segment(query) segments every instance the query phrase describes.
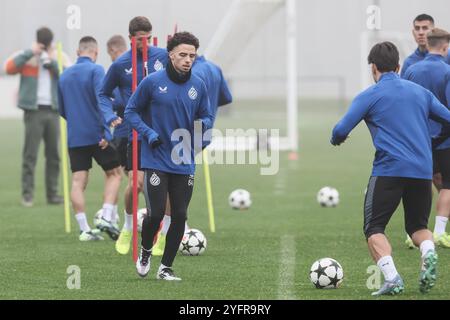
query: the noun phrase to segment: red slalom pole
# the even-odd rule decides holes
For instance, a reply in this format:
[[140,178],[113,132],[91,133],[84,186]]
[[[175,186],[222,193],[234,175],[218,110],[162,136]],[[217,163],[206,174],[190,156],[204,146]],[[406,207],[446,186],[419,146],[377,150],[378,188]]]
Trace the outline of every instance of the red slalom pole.
[[[138,146],[137,137],[137,132],[133,128],[132,139],[132,164],[133,176],[132,193],[133,199],[132,203],[133,219],[133,234],[132,238],[133,246],[133,259],[135,263],[138,258],[138,245],[137,222],[138,199],[137,186],[138,181],[137,178],[137,150]],[[137,44],[136,37],[132,37],[132,92],[135,93],[137,86]]]

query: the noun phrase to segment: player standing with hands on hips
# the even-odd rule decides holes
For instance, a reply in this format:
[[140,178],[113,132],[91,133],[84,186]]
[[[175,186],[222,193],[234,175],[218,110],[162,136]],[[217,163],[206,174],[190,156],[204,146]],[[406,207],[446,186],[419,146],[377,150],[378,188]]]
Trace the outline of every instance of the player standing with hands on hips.
[[213,117],[205,84],[201,79],[191,73],[191,69],[194,62],[199,44],[198,39],[190,33],[186,32],[175,33],[168,43],[169,61],[165,70],[159,71],[150,75],[142,81],[128,102],[125,112],[125,118],[142,137],[141,166],[145,172],[144,181],[144,189],[147,205],[151,210],[151,215],[144,218],[142,229],[142,239],[140,256],[136,263],[137,272],[143,278],[149,273],[153,241],[165,212],[167,195],[169,197],[172,210],[171,222],[167,235],[167,241],[159,269],[157,273],[157,279],[172,280],[182,280],[172,271],[172,265],[184,232],[185,222],[187,218],[187,211],[193,190],[195,167],[193,138],[194,134],[194,120],[200,120],[203,133],[211,128],[213,123]]

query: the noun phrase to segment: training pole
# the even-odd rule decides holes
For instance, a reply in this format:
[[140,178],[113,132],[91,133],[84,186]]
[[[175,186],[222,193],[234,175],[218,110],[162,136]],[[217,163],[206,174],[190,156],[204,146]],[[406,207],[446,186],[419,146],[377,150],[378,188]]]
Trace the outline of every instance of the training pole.
[[209,218],[209,222],[210,230],[213,234],[215,232],[215,228],[214,211],[212,193],[211,182],[209,166],[208,155],[206,148],[202,151],[202,152],[205,181],[206,187],[207,203]]
[[[132,169],[133,173],[132,190],[132,202],[133,224],[133,234],[132,238],[133,246],[133,259],[136,263],[138,256],[138,248],[137,241],[138,243],[137,227],[137,208],[138,204],[137,181],[137,149],[138,145],[137,140],[137,132],[133,128],[132,133]],[[137,46],[136,37],[132,37],[132,92],[135,93],[137,86]]]
[[[65,233],[70,233],[71,231],[70,208],[69,199],[69,185],[68,166],[67,149],[68,151],[67,142],[67,127],[65,119],[62,117],[60,117],[60,128],[61,150],[62,167],[63,179],[63,185],[64,207]],[[62,43],[58,41],[57,46],[57,56],[59,75],[61,75],[63,71],[63,64]]]

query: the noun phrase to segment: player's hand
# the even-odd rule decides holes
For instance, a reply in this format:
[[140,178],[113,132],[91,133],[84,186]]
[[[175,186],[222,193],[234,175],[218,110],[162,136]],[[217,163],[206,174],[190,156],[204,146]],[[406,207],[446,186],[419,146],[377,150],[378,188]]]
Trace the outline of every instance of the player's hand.
[[154,149],[158,147],[163,144],[161,140],[160,141],[159,136],[155,141],[151,143],[151,147]]
[[119,117],[117,118],[111,122],[111,127],[113,127],[113,128],[123,123],[121,122],[123,121],[122,118]]
[[106,149],[107,148],[109,144],[107,140],[103,139],[99,142],[98,146],[99,145],[102,150]]
[[45,47],[43,44],[37,43],[36,42],[34,43],[33,44],[31,49],[34,55],[39,55],[44,51]]
[[152,133],[148,139],[148,144],[154,149],[161,145],[162,143],[161,139],[160,139],[158,134],[156,133]]

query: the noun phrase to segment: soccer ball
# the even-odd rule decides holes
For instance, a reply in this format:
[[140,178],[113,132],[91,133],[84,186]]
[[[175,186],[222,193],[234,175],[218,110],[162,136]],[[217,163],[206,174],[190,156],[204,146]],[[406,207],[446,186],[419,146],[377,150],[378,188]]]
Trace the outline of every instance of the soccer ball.
[[323,258],[314,262],[310,270],[310,279],[313,284],[319,289],[330,288],[338,288],[341,284],[343,280],[343,269],[341,265],[335,260],[331,258]]
[[229,197],[229,204],[233,209],[237,209],[242,210],[247,209],[251,206],[252,202],[251,199],[250,194],[247,190],[241,189],[237,189],[232,192]]
[[205,252],[207,245],[207,241],[205,237],[202,232],[197,229],[190,229],[185,232],[179,247],[179,251],[184,255],[195,256],[201,255]]
[[323,207],[335,207],[338,205],[339,201],[339,195],[338,191],[334,188],[326,186],[319,190],[318,194],[317,195],[317,200],[319,204]]

